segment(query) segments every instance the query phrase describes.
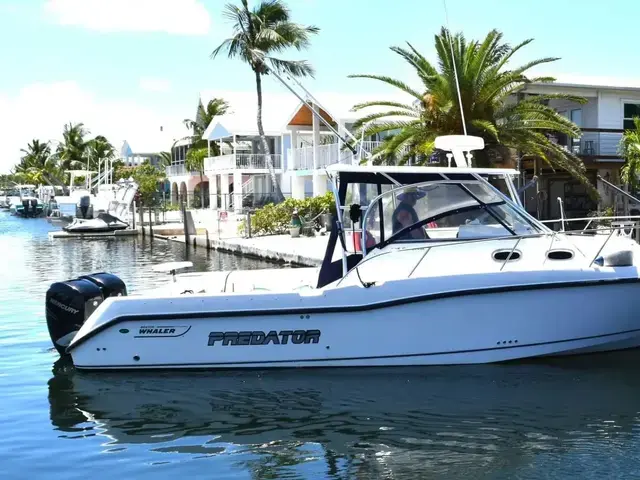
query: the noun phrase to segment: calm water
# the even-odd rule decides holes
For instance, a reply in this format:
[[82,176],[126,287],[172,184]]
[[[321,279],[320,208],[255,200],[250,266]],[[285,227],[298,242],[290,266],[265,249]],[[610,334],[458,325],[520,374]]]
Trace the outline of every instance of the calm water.
[[269,267],[264,263],[199,250],[186,252],[183,245],[128,239],[84,241],[47,239],[47,231],[55,228],[43,220],[20,220],[0,211],[0,474],[1,478],[239,478],[243,479],[300,478],[640,478],[640,352],[520,364],[439,368],[375,369],[128,374],[77,373],[51,349],[44,317],[44,295],[51,282],[105,269],[121,276],[131,289],[167,280],[148,270],[153,263],[190,258],[200,270]]

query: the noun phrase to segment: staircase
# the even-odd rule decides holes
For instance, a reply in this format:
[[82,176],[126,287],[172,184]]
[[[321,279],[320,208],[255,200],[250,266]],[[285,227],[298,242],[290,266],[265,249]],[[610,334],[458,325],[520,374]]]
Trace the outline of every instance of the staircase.
[[254,180],[254,176],[250,175],[248,180],[243,183],[242,186],[242,195],[243,201],[249,196],[254,194],[255,190]]
[[93,180],[90,186],[92,191],[93,189],[98,190],[100,185],[103,184],[107,185],[108,184],[108,180],[110,179],[113,172],[113,168],[103,172],[97,177]]

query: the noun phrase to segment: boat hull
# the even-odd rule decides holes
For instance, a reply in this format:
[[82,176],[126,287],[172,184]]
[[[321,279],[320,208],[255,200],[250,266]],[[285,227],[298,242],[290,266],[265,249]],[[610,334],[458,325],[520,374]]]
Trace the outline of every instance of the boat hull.
[[640,347],[640,318],[636,313],[640,304],[640,285],[635,278],[609,284],[591,283],[490,290],[429,295],[382,303],[364,303],[350,307],[305,307],[256,310],[207,312],[197,308],[203,297],[192,296],[193,308],[172,314],[123,315],[72,345],[69,350],[77,369],[144,369],[342,367],[433,365],[491,363],[546,356],[574,355]]

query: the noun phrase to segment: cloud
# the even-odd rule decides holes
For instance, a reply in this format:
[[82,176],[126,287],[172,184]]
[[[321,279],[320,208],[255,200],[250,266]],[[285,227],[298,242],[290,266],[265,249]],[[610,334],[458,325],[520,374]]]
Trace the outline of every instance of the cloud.
[[172,113],[165,110],[159,110],[131,101],[100,98],[73,81],[52,83],[37,83],[26,86],[15,95],[0,94],[0,130],[3,140],[0,144],[0,173],[6,173],[19,161],[21,148],[35,138],[45,141],[60,140],[64,124],[71,122],[82,122],[90,131],[90,136],[105,135],[117,149],[126,139],[134,151],[139,153],[169,150],[173,141],[189,134],[181,124],[181,112]]
[[168,79],[152,77],[144,77],[139,79],[139,85],[140,89],[150,92],[161,92],[165,93],[171,91],[171,83]]
[[62,25],[81,27],[102,32],[162,32],[179,35],[204,35],[209,32],[211,20],[208,12],[200,0],[48,0],[44,6],[45,14],[51,17],[53,21]]

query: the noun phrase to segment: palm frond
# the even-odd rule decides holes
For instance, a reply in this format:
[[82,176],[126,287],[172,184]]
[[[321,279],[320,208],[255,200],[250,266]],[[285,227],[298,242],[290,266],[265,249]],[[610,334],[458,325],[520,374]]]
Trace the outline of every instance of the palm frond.
[[358,75],[349,75],[348,78],[365,78],[377,80],[400,89],[405,92],[417,99],[421,101],[423,97],[419,92],[413,89],[405,83],[399,80],[390,77],[378,75],[364,74]]

